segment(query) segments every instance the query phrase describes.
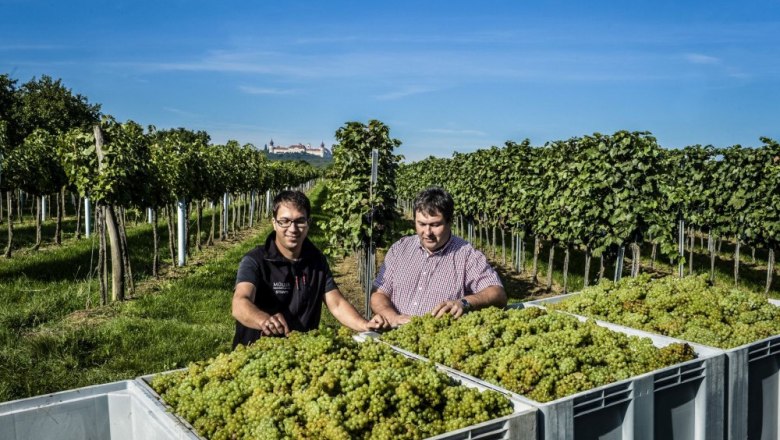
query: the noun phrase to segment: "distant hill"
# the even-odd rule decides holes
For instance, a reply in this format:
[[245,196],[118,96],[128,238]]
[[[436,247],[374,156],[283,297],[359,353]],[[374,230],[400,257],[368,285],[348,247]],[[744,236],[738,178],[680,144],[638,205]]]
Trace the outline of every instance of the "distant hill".
[[332,156],[326,157],[320,157],[309,154],[303,153],[268,154],[267,151],[265,154],[270,161],[291,161],[302,160],[307,162],[316,168],[325,168],[333,162]]

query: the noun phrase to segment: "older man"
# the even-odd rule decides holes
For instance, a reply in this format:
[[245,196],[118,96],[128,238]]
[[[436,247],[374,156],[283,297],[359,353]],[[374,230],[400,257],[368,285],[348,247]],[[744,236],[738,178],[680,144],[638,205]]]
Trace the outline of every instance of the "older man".
[[454,202],[450,194],[440,188],[433,187],[422,191],[414,201],[414,210],[416,235],[402,238],[391,246],[376,278],[370,302],[372,310],[383,317],[390,325],[395,326],[408,322],[411,316],[429,313],[437,317],[449,314],[456,318],[468,311],[490,306],[504,307],[508,301],[500,279],[483,254],[474,248],[466,241],[452,234],[451,227],[454,210]]

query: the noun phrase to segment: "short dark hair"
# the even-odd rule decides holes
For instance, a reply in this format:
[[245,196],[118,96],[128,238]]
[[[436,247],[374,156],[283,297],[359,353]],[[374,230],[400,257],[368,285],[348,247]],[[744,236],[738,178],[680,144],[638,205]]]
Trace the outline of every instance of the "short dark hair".
[[311,203],[305,194],[299,191],[284,190],[277,194],[273,200],[273,217],[276,218],[277,212],[281,204],[288,204],[296,208],[296,209],[304,211],[307,219],[310,218],[311,208]]
[[420,212],[429,215],[434,215],[441,214],[449,225],[452,221],[454,212],[454,201],[451,195],[446,191],[439,187],[430,187],[421,191],[417,196],[414,202],[414,213]]

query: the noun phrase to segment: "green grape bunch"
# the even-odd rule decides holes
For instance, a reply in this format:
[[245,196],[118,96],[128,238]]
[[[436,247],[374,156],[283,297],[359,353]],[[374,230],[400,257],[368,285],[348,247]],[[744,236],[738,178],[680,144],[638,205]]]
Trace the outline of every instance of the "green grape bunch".
[[733,287],[710,285],[704,275],[684,278],[668,277],[653,280],[647,275],[641,275],[635,278],[625,278],[616,284],[605,282],[589,288],[557,304],[550,304],[549,308],[561,310],[718,348],[729,349],[780,334],[780,309],[768,302],[764,296]]
[[209,439],[422,439],[511,414],[513,410],[511,402],[502,394],[489,390],[484,392],[464,386],[435,368],[433,364],[408,359],[384,344],[371,340],[359,344],[353,340],[349,331],[323,329],[306,333],[293,332],[288,338],[261,338],[249,347],[239,346],[235,351],[189,365],[185,370],[154,376],[150,385],[173,411],[192,425],[199,435]]
[[547,402],[695,358],[694,350],[688,344],[672,344],[662,348],[655,347],[650,339],[631,336],[609,330],[590,321],[583,323],[572,316],[560,313],[551,313],[539,308],[529,308],[517,310],[502,310],[495,308],[486,308],[466,315],[456,320],[446,317],[439,319],[429,316],[413,317],[409,323],[382,336],[382,341],[419,354],[434,362],[440,363],[540,402]]

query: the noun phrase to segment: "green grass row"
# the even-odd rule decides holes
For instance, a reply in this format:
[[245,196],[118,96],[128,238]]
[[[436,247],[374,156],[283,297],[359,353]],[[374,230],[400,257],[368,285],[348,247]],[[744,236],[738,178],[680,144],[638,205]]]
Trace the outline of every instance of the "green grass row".
[[[89,309],[100,304],[99,287],[95,278],[98,258],[98,238],[96,234],[77,240],[72,232],[63,237],[63,244],[59,246],[47,242],[38,250],[22,249],[15,252],[10,260],[0,257],[0,328],[20,331],[38,326],[77,310]],[[141,282],[151,276],[153,248],[152,235],[152,224],[141,223],[127,226],[128,245],[134,281]],[[168,244],[167,224],[163,221],[158,221],[159,252],[162,266],[172,265]],[[17,229],[16,236],[26,237],[35,236],[34,224]],[[203,242],[211,224],[211,215],[204,216],[201,225]],[[64,223],[66,230],[72,230],[76,226],[73,218]],[[46,223],[44,233],[53,232],[54,225]],[[196,253],[194,243],[190,244],[190,254]],[[194,230],[194,222],[190,221],[190,227]]]

